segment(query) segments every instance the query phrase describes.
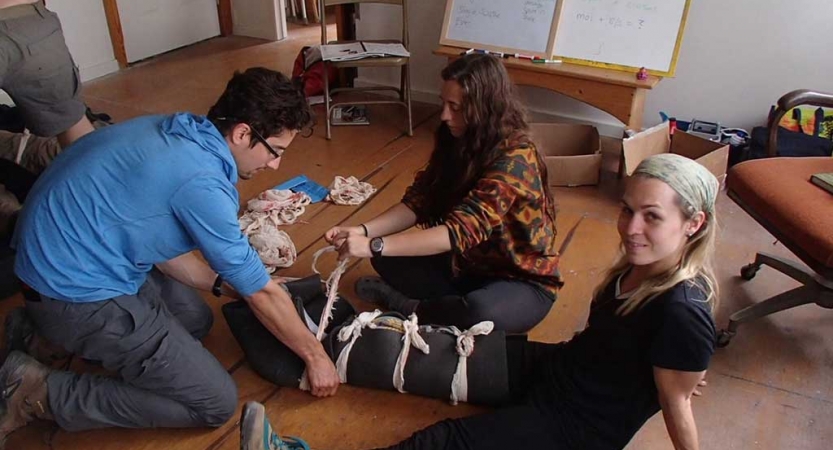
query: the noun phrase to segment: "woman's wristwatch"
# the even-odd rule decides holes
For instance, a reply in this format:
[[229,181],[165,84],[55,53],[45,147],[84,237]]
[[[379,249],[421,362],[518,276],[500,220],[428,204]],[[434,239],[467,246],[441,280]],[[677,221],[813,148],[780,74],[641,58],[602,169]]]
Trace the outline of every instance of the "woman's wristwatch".
[[378,257],[382,256],[382,252],[384,248],[384,242],[382,237],[374,237],[369,242],[370,250],[373,257]]

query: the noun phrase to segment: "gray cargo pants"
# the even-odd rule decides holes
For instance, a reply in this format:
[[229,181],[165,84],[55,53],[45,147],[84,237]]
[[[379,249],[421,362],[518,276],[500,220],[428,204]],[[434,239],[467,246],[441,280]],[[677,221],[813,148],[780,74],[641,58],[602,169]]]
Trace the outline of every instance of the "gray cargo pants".
[[213,322],[212,311],[196,291],[167,277],[154,268],[138,293],[92,303],[70,303],[43,296],[27,296],[26,308],[41,335],[80,357],[100,362],[107,369],[118,374],[117,378],[97,375],[55,371],[47,379],[49,404],[56,421],[64,430],[75,431],[114,426],[135,428],[220,426],[230,419],[235,412],[238,400],[236,386],[229,374],[198,340],[209,331]]

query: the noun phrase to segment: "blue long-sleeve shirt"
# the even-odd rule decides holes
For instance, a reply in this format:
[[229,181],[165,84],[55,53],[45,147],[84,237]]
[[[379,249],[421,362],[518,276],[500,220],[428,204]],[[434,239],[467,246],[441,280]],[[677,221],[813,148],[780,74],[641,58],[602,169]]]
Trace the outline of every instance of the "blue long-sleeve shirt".
[[101,129],[80,139],[55,159],[39,179],[28,196],[19,220],[13,242],[17,252],[15,271],[22,281],[44,295],[67,302],[92,302],[136,293],[154,264],[166,261],[198,248],[212,267],[241,294],[248,295],[262,289],[268,281],[268,276],[258,256],[240,230],[237,218],[239,203],[236,187],[237,167],[225,139],[205,117],[182,113],[177,115],[143,117]]

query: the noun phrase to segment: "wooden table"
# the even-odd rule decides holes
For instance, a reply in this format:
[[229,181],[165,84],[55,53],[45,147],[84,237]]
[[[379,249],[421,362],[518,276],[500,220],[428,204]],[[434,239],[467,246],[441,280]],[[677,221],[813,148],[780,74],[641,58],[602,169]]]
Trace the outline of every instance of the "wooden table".
[[[570,97],[595,107],[614,116],[630,129],[638,131],[642,129],[643,115],[646,92],[654,87],[660,82],[661,78],[650,74],[646,80],[637,80],[635,74],[621,71],[571,64],[534,64],[528,60],[512,58],[502,59],[512,79],[518,85],[523,85],[541,87]],[[450,61],[459,57],[462,49],[456,47],[442,46],[433,52],[437,55],[447,57]]]

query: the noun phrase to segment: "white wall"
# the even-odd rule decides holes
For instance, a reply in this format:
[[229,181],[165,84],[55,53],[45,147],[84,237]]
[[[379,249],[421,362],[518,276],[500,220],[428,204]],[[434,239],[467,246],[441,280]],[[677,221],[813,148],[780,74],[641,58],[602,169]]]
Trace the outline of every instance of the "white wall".
[[[833,2],[826,0],[693,0],[678,63],[676,77],[663,80],[647,97],[644,120],[645,127],[658,123],[660,109],[683,120],[694,118],[717,121],[726,126],[748,128],[764,123],[769,106],[783,94],[793,89],[804,88],[833,92],[833,59],[829,56],[833,39],[829,34]],[[446,0],[411,0],[409,9],[413,83],[416,100],[435,99],[439,91],[439,73],[446,61],[430,53],[438,46]],[[522,87],[521,92],[531,110],[596,124],[604,135],[621,136],[621,124],[612,116],[576,101],[542,89]],[[359,38],[398,36],[398,18],[392,6],[368,4],[361,7],[361,20],[356,24]],[[395,74],[360,70],[359,83],[397,85]]]
[[114,56],[102,0],[48,0],[48,8],[58,14],[61,22],[66,43],[76,63],[79,67],[82,81],[86,81],[116,71],[120,68]]
[[220,35],[218,12],[216,0],[116,0],[124,36],[125,50],[128,62],[134,62]]
[[274,41],[283,40],[287,34],[286,23],[284,11],[284,0],[232,0],[232,17],[234,34],[240,36],[246,36],[260,38]]

